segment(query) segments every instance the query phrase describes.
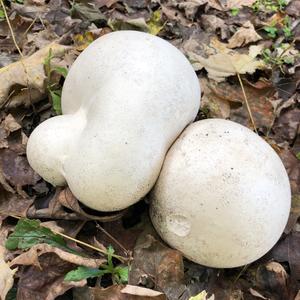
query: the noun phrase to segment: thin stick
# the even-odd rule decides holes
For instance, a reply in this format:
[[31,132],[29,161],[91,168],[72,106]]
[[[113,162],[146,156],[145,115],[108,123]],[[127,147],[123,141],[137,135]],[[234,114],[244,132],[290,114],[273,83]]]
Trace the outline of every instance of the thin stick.
[[21,57],[23,57],[23,55],[18,45],[12,28],[9,18],[7,14],[6,8],[3,2],[3,0],[0,0],[1,5],[5,16],[5,18],[7,22],[12,38],[16,48],[18,51]]
[[123,250],[126,255],[130,255],[130,251],[127,250],[120,242],[104,229],[101,225],[96,222],[96,227],[100,230],[106,235],[113,241]]
[[253,127],[254,127],[254,131],[258,134],[255,123],[253,117],[246,94],[243,83],[241,79],[240,75],[238,72],[236,73],[242,90],[246,105],[249,116]]
[[[92,245],[71,237],[67,235],[52,229],[51,230],[52,232],[63,237],[67,239],[75,242],[79,244],[94,250],[101,253],[102,254],[108,255],[108,252]],[[117,259],[123,263],[127,261],[128,261],[128,259],[124,257],[118,255],[112,254],[113,257]],[[19,216],[11,214],[10,216],[14,218],[19,219],[24,218]],[[0,214],[3,214],[0,210]],[[4,215],[8,215],[6,214],[4,212]]]

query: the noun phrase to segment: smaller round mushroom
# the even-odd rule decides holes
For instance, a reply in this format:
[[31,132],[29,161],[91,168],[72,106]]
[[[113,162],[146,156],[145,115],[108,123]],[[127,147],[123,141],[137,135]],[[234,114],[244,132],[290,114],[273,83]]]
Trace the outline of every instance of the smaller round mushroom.
[[279,157],[269,144],[249,129],[234,122],[220,119],[209,119],[194,123],[187,127],[168,152],[158,180],[151,194],[151,219],[156,229],[162,238],[173,247],[179,250],[190,260],[209,267],[226,268],[236,267],[250,263],[260,258],[272,248],[281,236],[288,219],[291,202],[290,184],[286,171]]

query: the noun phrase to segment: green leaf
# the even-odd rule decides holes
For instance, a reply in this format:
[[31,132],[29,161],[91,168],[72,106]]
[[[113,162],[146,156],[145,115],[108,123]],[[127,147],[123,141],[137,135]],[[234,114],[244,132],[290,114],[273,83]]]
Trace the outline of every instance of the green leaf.
[[237,16],[239,12],[239,8],[237,8],[233,7],[232,9],[231,7],[231,15],[233,16]]
[[68,73],[68,70],[66,68],[58,66],[54,66],[56,67],[52,67],[51,71],[54,71],[61,75],[62,75],[65,79]]
[[60,248],[62,248],[70,252],[75,252],[67,246],[65,242],[61,236],[53,233],[50,229],[42,226],[40,226],[40,221],[36,220],[30,220],[25,218],[19,220],[15,228],[15,230],[8,238],[5,244],[6,248],[10,250],[23,249],[28,249],[37,244],[44,243]]
[[5,18],[5,14],[3,10],[1,8],[0,11],[0,21],[3,21]]
[[160,10],[156,10],[156,11],[152,13],[150,19],[147,23],[148,27],[148,31],[150,34],[157,35],[164,27],[164,25],[162,21],[162,14]]
[[296,156],[300,161],[300,153],[299,151],[296,155]]
[[276,27],[272,26],[265,26],[263,29],[267,32],[269,37],[274,38],[276,38],[278,31],[278,29]]
[[110,244],[107,249],[107,255],[108,267],[111,272],[113,272],[114,266],[113,267],[112,257],[115,251],[114,250],[112,246]]
[[102,270],[95,268],[89,268],[84,266],[80,266],[76,269],[71,271],[66,274],[64,278],[65,281],[79,281],[84,279],[102,276],[107,273],[109,273],[110,272],[106,270]]
[[53,90],[55,91],[49,90],[53,106],[53,108],[57,115],[58,115],[62,114],[61,103],[61,90]]
[[114,271],[115,271],[115,274],[117,274],[120,280],[120,283],[124,283],[124,284],[128,283],[129,273],[129,269],[126,265],[126,267],[117,266],[119,267],[116,267]]

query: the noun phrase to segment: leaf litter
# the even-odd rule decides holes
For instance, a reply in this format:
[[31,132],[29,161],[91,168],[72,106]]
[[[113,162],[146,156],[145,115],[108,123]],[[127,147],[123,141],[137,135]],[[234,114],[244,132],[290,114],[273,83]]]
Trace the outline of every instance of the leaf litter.
[[[137,299],[222,300],[245,299],[300,300],[300,221],[299,203],[300,191],[300,140],[299,89],[300,59],[299,54],[300,26],[297,20],[299,16],[299,1],[265,1],[261,0],[235,1],[195,0],[189,1],[155,0],[106,0],[69,2],[65,0],[35,1],[18,0],[4,3],[14,35],[12,35],[1,6],[0,13],[0,84],[0,227],[1,242],[0,275],[1,299],[69,299],[92,300]],[[112,31],[130,29],[148,32],[169,40],[188,57],[196,70],[203,89],[201,109],[198,118],[228,118],[254,129],[246,105],[250,107],[256,129],[280,155],[289,175],[293,197],[291,213],[285,232],[275,247],[261,259],[247,267],[225,270],[206,268],[184,259],[180,253],[164,244],[156,234],[147,216],[147,199],[124,211],[110,214],[95,212],[79,203],[68,188],[54,188],[40,178],[30,167],[26,159],[26,144],[28,136],[39,123],[60,112],[60,93],[66,71],[80,52],[98,37]],[[48,66],[58,69],[50,74],[45,63],[51,50],[53,58]],[[23,57],[16,50],[14,39],[21,50]],[[239,76],[247,97],[243,95]],[[54,83],[55,90],[48,89]]]

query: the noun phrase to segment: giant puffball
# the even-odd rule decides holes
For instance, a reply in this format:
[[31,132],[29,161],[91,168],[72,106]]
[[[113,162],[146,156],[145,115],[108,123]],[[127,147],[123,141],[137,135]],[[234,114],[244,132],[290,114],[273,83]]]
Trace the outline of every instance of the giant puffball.
[[188,258],[200,264],[211,267],[225,268],[236,267],[250,263],[261,257],[273,247],[280,237],[288,220],[291,202],[290,185],[286,171],[280,159],[274,150],[264,140],[247,128],[231,121],[219,119],[209,119],[194,123],[187,127],[168,152],[160,175],[151,195],[152,200],[150,213],[154,226],[162,238],[173,247],[179,250]]
[[30,165],[47,181],[55,185],[63,185],[67,183],[75,196],[88,207],[102,211],[114,211],[123,209],[136,202],[148,192],[154,184],[159,174],[167,150],[180,133],[196,117],[200,103],[200,89],[197,77],[191,65],[181,52],[168,42],[149,34],[133,31],[119,31],[102,36],[81,53],[71,68],[63,87],[62,96],[62,116],[53,117],[39,125],[30,136],[27,148],[27,154]]

